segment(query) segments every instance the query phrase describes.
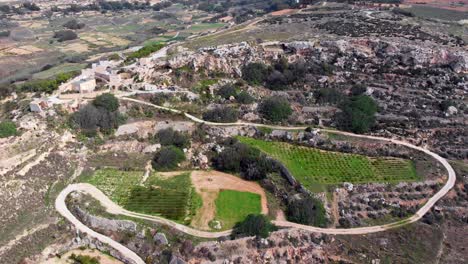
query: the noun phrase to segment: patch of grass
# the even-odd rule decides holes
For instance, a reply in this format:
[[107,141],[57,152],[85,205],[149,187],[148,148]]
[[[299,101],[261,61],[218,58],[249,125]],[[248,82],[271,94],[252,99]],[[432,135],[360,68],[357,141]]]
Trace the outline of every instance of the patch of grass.
[[102,191],[113,201],[120,205],[124,205],[127,204],[130,195],[132,191],[131,187],[139,184],[145,172],[141,171],[122,171],[112,168],[106,168],[95,171],[94,175],[88,179],[87,178],[87,182],[95,186]]
[[434,7],[417,5],[413,5],[411,8],[405,9],[403,10],[407,10],[411,12],[416,16],[424,18],[433,19],[438,19],[450,21],[457,21],[465,19],[468,19],[468,15],[466,12],[444,9]]
[[312,191],[317,190],[317,184],[337,184],[345,182],[357,183],[415,181],[421,179],[416,173],[414,165],[412,161],[390,157],[373,158],[361,155],[341,153],[321,150],[302,146],[298,146],[282,142],[275,142],[259,140],[245,137],[237,138],[244,143],[255,147],[283,163],[297,179],[307,188]]
[[221,190],[219,195],[215,202],[216,206],[216,215],[215,219],[221,222],[223,229],[228,229],[233,227],[237,223],[242,221],[250,214],[261,214],[261,199],[260,195],[252,193],[246,192],[242,192],[230,190]]

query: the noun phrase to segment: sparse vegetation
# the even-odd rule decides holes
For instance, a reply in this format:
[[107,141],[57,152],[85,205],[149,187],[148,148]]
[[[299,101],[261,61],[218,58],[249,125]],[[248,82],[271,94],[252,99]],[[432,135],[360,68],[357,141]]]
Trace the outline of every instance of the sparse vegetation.
[[0,138],[4,138],[12,136],[15,136],[17,133],[16,123],[9,121],[2,121],[4,122],[0,122]]
[[72,262],[73,260],[73,264],[100,264],[99,260],[98,258],[85,255],[77,255],[73,253],[69,258]]

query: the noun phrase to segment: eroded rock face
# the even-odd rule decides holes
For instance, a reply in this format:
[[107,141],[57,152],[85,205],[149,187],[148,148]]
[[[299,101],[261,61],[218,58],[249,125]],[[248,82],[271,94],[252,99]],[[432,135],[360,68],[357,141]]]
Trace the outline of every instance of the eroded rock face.
[[137,225],[134,222],[126,220],[118,220],[108,219],[91,215],[77,207],[74,207],[74,213],[84,222],[91,228],[95,230],[105,230],[111,232],[120,232],[124,231],[125,232],[136,233],[137,229]]

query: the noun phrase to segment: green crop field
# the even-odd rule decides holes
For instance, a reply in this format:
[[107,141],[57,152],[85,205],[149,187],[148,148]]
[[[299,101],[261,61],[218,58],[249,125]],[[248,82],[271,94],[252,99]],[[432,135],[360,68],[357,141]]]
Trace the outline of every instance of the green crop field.
[[317,185],[330,184],[337,184],[345,182],[357,183],[415,181],[420,179],[416,173],[414,165],[412,161],[397,158],[389,157],[374,158],[361,155],[326,151],[302,146],[298,146],[282,142],[275,142],[259,140],[245,137],[237,138],[244,143],[255,147],[272,157],[283,163],[290,171],[297,180],[307,188],[313,191],[317,191]]
[[142,171],[120,171],[116,169],[102,169],[95,172],[93,176],[86,181],[92,184],[101,190],[115,202],[130,211],[160,216],[180,222],[188,224],[195,212],[201,205],[201,199],[195,191],[192,185],[189,173],[185,173],[175,176],[166,178],[154,173],[146,180],[144,184],[140,185],[144,172]]
[[216,204],[216,215],[215,219],[221,222],[223,229],[228,229],[233,227],[236,223],[244,220],[247,215],[252,214],[261,214],[261,199],[260,195],[252,193],[246,192],[242,192],[230,190],[222,190],[219,195],[215,202]]

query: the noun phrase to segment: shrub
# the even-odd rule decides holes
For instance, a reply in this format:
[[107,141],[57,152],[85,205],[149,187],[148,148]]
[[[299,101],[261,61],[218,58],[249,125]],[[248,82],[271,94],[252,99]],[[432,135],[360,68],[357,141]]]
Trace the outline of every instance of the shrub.
[[341,102],[344,100],[345,96],[343,93],[338,90],[334,88],[321,88],[321,89],[317,91],[314,95],[318,103],[323,104],[336,104]]
[[17,133],[16,123],[9,121],[2,121],[4,122],[0,122],[0,138],[4,138],[16,135]]
[[81,22],[79,22],[75,19],[73,19],[63,24],[63,27],[70,29],[75,30],[81,29],[85,27],[85,24]]
[[53,37],[57,39],[60,42],[62,42],[77,39],[78,35],[74,32],[71,30],[61,30],[63,31],[59,31],[55,32]]
[[174,146],[170,146],[168,147],[164,147],[159,151],[156,153],[152,161],[152,167],[156,170],[172,170],[177,168],[179,163],[185,160],[185,156],[184,152],[180,149]]
[[237,91],[235,87],[234,86],[230,84],[227,84],[223,86],[215,93],[222,98],[227,100],[230,99],[231,96],[234,97],[237,95]]
[[321,202],[313,197],[307,197],[303,199],[296,199],[292,201],[288,204],[287,213],[287,220],[297,223],[316,226],[323,227],[326,225],[326,221],[325,210]]
[[100,263],[98,258],[85,255],[77,255],[73,253],[69,258],[71,260],[76,264],[98,264]]
[[378,109],[377,105],[371,97],[363,95],[359,95],[347,100],[340,105],[341,112],[337,113],[334,118],[335,122],[339,128],[347,131],[351,131],[355,133],[364,133],[368,131],[374,125],[375,121],[375,114]]
[[239,104],[251,104],[256,100],[246,91],[241,91],[235,96],[236,100]]
[[119,102],[117,98],[112,94],[108,93],[104,93],[104,94],[97,96],[93,101],[93,105],[99,108],[100,107],[105,109],[110,112],[114,112],[118,110],[119,106]]
[[237,110],[231,107],[228,107],[225,106],[221,107],[217,107],[211,110],[206,111],[203,115],[203,119],[207,121],[213,122],[228,123],[235,122],[238,120],[238,116],[239,114]]
[[265,64],[261,63],[249,63],[242,68],[242,78],[250,84],[253,85],[260,85],[264,83],[267,77],[269,72],[268,68]]
[[352,96],[356,96],[364,94],[367,90],[367,87],[365,85],[361,84],[355,84],[357,85],[353,85],[350,91]]
[[233,230],[233,236],[253,236],[265,238],[269,236],[270,232],[277,230],[276,226],[272,224],[270,220],[266,216],[262,215],[257,215],[251,214],[246,217],[245,220],[236,224]]
[[156,137],[156,138],[160,144],[164,146],[168,146],[173,145],[179,148],[184,148],[190,145],[190,142],[188,136],[178,131],[176,131],[171,128],[166,128],[168,129],[163,129],[157,132]]
[[213,165],[217,170],[240,173],[243,178],[247,180],[260,180],[266,178],[267,174],[275,170],[276,169],[275,164],[257,149],[237,141],[237,139],[230,139],[225,142],[223,151],[213,158]]
[[288,118],[292,114],[292,110],[289,103],[286,98],[275,96],[266,99],[260,103],[258,110],[262,117],[273,122],[278,122]]

